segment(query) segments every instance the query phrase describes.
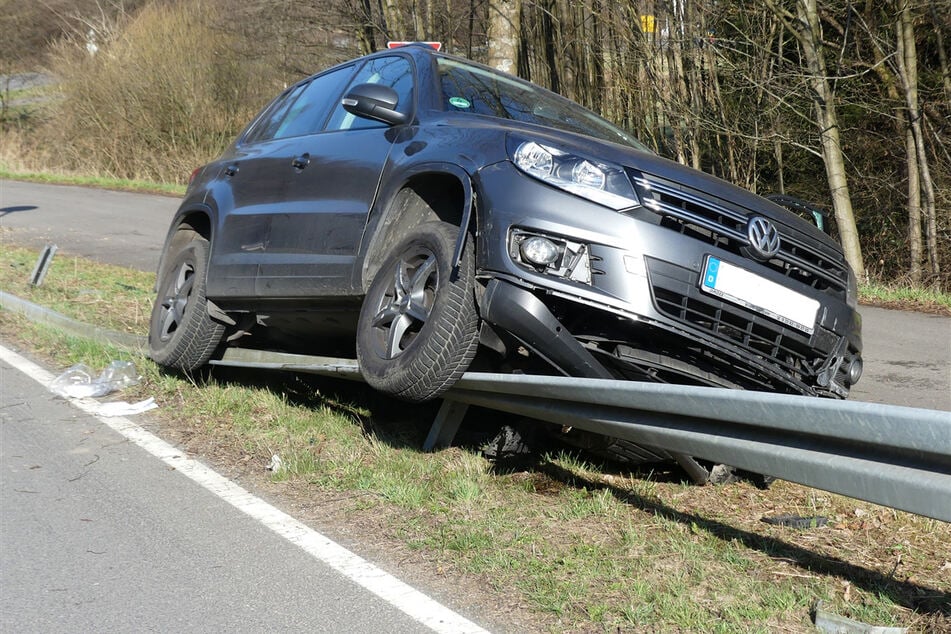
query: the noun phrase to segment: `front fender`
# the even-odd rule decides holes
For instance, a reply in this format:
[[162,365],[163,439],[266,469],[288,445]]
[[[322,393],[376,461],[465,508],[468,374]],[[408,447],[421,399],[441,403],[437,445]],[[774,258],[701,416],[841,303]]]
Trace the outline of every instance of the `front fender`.
[[459,233],[454,250],[454,264],[460,261],[469,230],[475,221],[473,184],[469,172],[458,164],[447,162],[426,162],[413,165],[392,175],[383,186],[371,212],[361,246],[362,264],[359,268],[359,279],[354,281],[365,289],[374,272],[374,263],[379,263],[382,250],[398,241],[407,230],[428,218],[424,216],[415,216],[401,220],[398,216],[406,211],[402,206],[394,204],[401,191],[407,188],[421,189],[447,187],[451,184],[460,186],[461,200],[453,209],[444,209],[435,210],[439,219],[459,225]]

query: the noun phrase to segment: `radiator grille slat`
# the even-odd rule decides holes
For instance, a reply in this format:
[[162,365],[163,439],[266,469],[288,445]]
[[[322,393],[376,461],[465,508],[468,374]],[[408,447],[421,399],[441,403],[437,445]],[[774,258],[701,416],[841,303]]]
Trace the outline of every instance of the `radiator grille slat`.
[[[728,208],[723,204],[677,187],[672,186],[654,177],[631,171],[630,175],[646,208],[660,216],[660,226],[720,249],[745,257],[748,244],[746,233],[746,221],[755,211]],[[781,234],[780,252],[771,260],[757,263],[782,274],[791,280],[845,300],[848,283],[848,271],[843,255],[837,258],[818,243],[810,245],[808,236],[794,232],[790,228],[777,224]]]

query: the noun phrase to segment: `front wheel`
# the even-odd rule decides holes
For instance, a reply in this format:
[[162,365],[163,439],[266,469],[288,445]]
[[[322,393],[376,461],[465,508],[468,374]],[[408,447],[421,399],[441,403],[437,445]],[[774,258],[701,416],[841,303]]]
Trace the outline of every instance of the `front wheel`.
[[212,320],[207,311],[207,300],[205,296],[205,282],[209,250],[208,241],[200,235],[182,230],[171,243],[167,264],[160,273],[158,292],[151,314],[149,336],[149,349],[151,358],[162,367],[190,372],[206,364],[220,343],[225,329],[224,325]]
[[359,316],[357,338],[357,355],[364,378],[374,388],[402,399],[417,402],[429,400],[442,394],[462,375],[474,357],[478,343],[478,317],[474,300],[474,260],[471,247],[465,248],[459,267],[453,267],[453,251],[459,228],[444,222],[429,222],[421,225],[391,251],[370,286]]

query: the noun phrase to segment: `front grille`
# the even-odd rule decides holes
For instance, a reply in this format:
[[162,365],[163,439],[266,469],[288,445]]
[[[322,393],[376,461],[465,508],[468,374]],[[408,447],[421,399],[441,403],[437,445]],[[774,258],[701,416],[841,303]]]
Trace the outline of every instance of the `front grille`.
[[827,356],[832,350],[816,350],[809,336],[779,323],[703,293],[698,288],[698,277],[696,273],[669,263],[648,258],[648,267],[653,296],[658,311],[683,324],[705,332],[716,338],[764,360],[785,372],[807,382],[816,375],[825,362]]
[[[658,178],[629,170],[630,175],[646,208],[659,215],[661,226],[691,238],[744,257],[749,257],[746,252],[749,242],[746,233],[746,226],[751,210],[727,205]],[[773,259],[759,263],[795,281],[845,300],[848,282],[847,266],[842,254],[832,251],[805,235],[777,222],[781,235],[780,251]]]

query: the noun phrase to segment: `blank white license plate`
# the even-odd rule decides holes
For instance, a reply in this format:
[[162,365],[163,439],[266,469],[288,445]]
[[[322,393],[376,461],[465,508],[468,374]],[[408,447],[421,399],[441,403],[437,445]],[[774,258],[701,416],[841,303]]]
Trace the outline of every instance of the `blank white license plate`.
[[707,256],[701,283],[701,290],[750,309],[810,334],[813,333],[819,302],[737,266],[731,264],[712,256]]

